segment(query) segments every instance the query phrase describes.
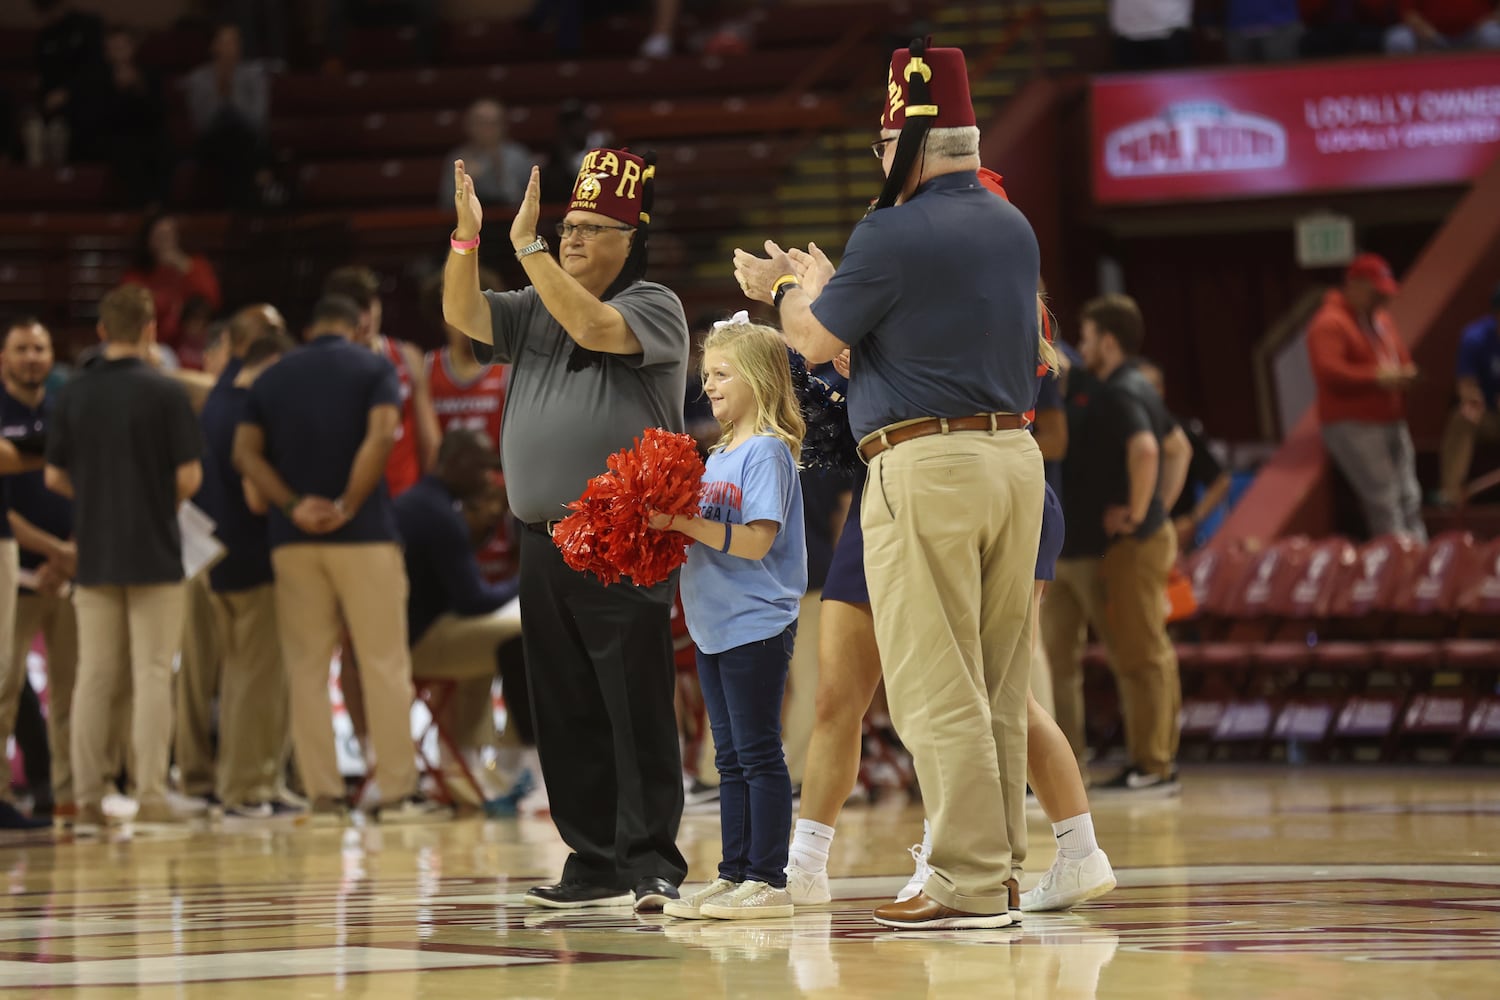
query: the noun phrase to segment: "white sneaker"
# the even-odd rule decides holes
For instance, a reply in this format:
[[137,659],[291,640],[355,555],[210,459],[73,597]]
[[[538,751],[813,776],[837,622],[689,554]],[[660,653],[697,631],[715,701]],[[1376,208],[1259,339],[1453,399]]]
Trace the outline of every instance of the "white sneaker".
[[786,889],[773,887],[765,883],[756,881],[746,881],[736,888],[700,906],[701,916],[730,920],[762,919],[792,917],[794,910],[792,898]]
[[924,820],[924,837],[922,842],[909,848],[909,852],[915,864],[914,874],[906,885],[896,896],[896,902],[904,902],[914,897],[923,891],[926,882],[932,873],[929,863],[931,848],[931,834],[929,821]]
[[452,817],[452,809],[430,800],[413,797],[396,804],[382,806],[377,814],[382,825],[403,825],[418,824],[436,821],[444,821]]
[[785,870],[787,877],[787,890],[795,906],[806,906],[823,905],[831,902],[831,893],[828,874],[826,870],[811,872],[793,863],[788,865]]
[[669,900],[664,904],[663,913],[668,916],[684,919],[704,919],[700,909],[703,904],[737,889],[740,884],[716,877],[712,882],[690,894],[676,900]]
[[1023,912],[1043,912],[1065,910],[1108,893],[1116,886],[1116,880],[1106,853],[1101,849],[1080,860],[1065,859],[1060,853],[1036,887],[1021,894],[1021,908]]

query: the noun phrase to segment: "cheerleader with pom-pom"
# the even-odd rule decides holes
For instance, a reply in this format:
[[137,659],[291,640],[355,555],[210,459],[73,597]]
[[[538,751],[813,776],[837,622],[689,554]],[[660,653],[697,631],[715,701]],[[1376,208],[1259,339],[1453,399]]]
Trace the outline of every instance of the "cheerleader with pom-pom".
[[785,887],[792,791],[781,740],[780,719],[800,602],[807,585],[805,534],[798,465],[805,426],[793,388],[784,341],[773,328],[751,324],[743,312],[727,323],[717,324],[704,345],[703,383],[723,435],[707,460],[698,516],[656,514],[652,528],[677,531],[693,540],[681,578],[681,596],[689,631],[696,645],[700,682],[716,748],[723,854],[716,878],[708,886],[666,904],[665,913],[682,918],[749,919],[790,916],[794,907]]

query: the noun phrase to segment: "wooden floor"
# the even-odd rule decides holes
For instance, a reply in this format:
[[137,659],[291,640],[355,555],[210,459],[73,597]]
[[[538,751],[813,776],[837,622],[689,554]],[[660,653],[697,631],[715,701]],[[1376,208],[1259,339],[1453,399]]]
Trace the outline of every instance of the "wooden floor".
[[[896,802],[847,811],[834,845],[835,903],[785,920],[746,924],[680,922],[621,911],[556,916],[519,905],[524,889],[557,873],[564,851],[548,821],[463,821],[420,827],[159,834],[103,844],[58,843],[42,838],[0,840],[0,992],[7,998],[46,996],[266,998],[620,997],[665,1000],[681,997],[1177,998],[1500,997],[1500,781],[1494,771],[1200,768],[1186,772],[1181,800],[1144,803],[1095,799],[1096,828],[1120,875],[1117,891],[1069,915],[1028,915],[1022,929],[917,934],[882,930],[868,917],[911,873],[905,847],[921,835],[918,810]],[[684,820],[682,838],[696,880],[708,875],[717,859],[716,819],[694,816]],[[1053,859],[1051,830],[1034,810],[1028,885]]]

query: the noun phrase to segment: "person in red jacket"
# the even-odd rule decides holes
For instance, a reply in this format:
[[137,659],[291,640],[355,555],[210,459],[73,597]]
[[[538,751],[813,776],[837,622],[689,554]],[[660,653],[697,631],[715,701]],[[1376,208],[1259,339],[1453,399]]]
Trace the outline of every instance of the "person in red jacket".
[[1406,422],[1406,393],[1418,371],[1385,305],[1398,288],[1388,263],[1377,254],[1361,254],[1349,265],[1342,288],[1329,291],[1307,333],[1307,346],[1317,391],[1316,405],[1325,446],[1331,459],[1349,481],[1363,508],[1371,536],[1397,533],[1425,543],[1427,535],[1421,516],[1421,494],[1416,475],[1414,449]]

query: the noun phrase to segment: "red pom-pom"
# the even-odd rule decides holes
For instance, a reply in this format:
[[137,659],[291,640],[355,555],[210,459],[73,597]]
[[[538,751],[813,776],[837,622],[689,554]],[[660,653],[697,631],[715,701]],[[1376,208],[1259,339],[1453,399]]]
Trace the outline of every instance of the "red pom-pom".
[[651,530],[648,520],[653,513],[696,516],[705,468],[692,437],[649,427],[633,446],[608,457],[608,471],[590,480],[580,498],[567,506],[573,513],[556,524],[552,537],[568,566],[577,571],[592,573],[608,586],[626,577],[639,586],[651,586],[663,581],[686,561],[687,539],[678,532]]

